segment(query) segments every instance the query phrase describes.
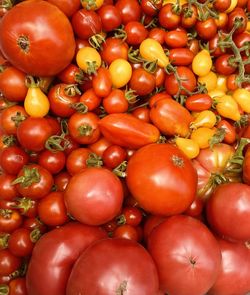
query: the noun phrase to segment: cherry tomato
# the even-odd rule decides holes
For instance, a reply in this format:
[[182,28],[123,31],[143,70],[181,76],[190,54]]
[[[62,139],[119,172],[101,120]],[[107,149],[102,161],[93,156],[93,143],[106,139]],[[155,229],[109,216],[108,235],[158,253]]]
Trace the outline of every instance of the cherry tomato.
[[200,38],[201,38],[204,40],[209,40],[213,38],[216,35],[217,31],[217,26],[215,21],[213,17],[212,19],[211,17],[206,20],[202,21],[200,21],[198,20],[195,25],[195,28]]
[[106,5],[103,5],[97,12],[101,19],[102,25],[102,29],[106,32],[110,32],[114,30],[120,26],[122,22],[122,20],[120,12],[114,5],[108,5],[110,4]]
[[40,152],[38,156],[38,164],[46,169],[52,174],[56,174],[60,172],[64,167],[65,166],[66,158],[64,152],[60,151],[56,151],[44,150]]
[[87,107],[88,111],[92,111],[96,109],[101,103],[102,98],[98,96],[95,92],[93,88],[91,88],[87,90],[81,95],[79,102],[82,103],[83,103],[83,105]]
[[136,94],[140,95],[141,96],[147,95],[153,92],[153,91],[155,87],[155,79],[154,75],[150,73],[142,68],[140,68],[133,70],[132,73],[129,83],[129,87],[133,90],[135,90]]
[[130,21],[125,25],[124,29],[126,36],[126,41],[128,45],[130,45],[135,46],[140,45],[141,42],[147,38],[148,32],[146,28],[145,28],[143,24],[137,21]]
[[139,3],[135,0],[118,0],[115,5],[115,6],[119,11],[121,15],[122,19],[122,24],[125,25],[129,22],[132,21],[138,21],[140,20],[141,12],[141,8]]
[[11,281],[9,284],[9,295],[27,295],[26,280],[25,278],[20,277],[12,280]]
[[7,174],[3,173],[4,174],[0,174],[0,193],[1,199],[6,200],[13,200],[20,195],[19,194],[19,193],[14,185],[12,185],[12,182],[15,180],[16,176],[11,174]]
[[112,169],[116,167],[126,160],[127,156],[127,154],[126,150],[118,145],[112,145],[105,149],[105,150],[102,157],[103,159],[104,164],[107,168],[111,168]]
[[167,32],[166,31],[165,38],[165,42],[168,47],[173,48],[179,48],[186,47],[188,40],[187,32],[180,30],[171,30]]
[[120,238],[127,239],[139,242],[139,235],[137,230],[136,227],[133,226],[128,224],[124,224],[115,228],[112,235],[113,238]]
[[193,60],[194,56],[194,54],[190,49],[186,48],[175,48],[169,50],[169,59],[172,65],[181,66],[187,66],[191,64]]
[[34,245],[34,244],[31,240],[30,234],[30,230],[29,230],[25,228],[19,228],[12,232],[8,240],[8,248],[12,254],[18,257],[22,257],[29,256],[32,252]]
[[190,111],[196,112],[200,112],[205,110],[209,110],[212,106],[213,102],[212,98],[207,94],[195,94],[188,97],[185,102],[185,107]]
[[95,93],[98,97],[103,97],[108,96],[112,89],[112,79],[109,70],[105,68],[101,67],[102,68],[99,68],[97,72],[94,76],[92,81],[93,89]]
[[158,15],[159,19],[159,22],[162,27],[166,29],[171,30],[175,29],[179,26],[181,19],[180,15],[179,15],[173,11],[173,4],[169,3],[165,4],[160,10]]
[[23,221],[23,219],[20,213],[16,210],[4,209],[0,209],[0,232],[5,232],[10,233],[20,227]]
[[0,275],[9,275],[18,269],[21,265],[21,259],[12,254],[8,249],[5,249],[0,251]]

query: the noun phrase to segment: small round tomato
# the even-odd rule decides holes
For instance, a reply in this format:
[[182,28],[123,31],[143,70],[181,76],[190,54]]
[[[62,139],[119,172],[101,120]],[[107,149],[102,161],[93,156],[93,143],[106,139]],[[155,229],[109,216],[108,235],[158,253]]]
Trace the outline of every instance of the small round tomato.
[[109,168],[113,169],[119,165],[124,161],[125,161],[127,157],[127,153],[125,149],[117,145],[112,145],[105,149],[105,150],[102,157],[104,164],[107,168]]
[[20,227],[23,221],[23,219],[20,213],[16,210],[4,209],[0,209],[0,232],[5,232],[10,233]]
[[187,98],[185,102],[185,107],[190,111],[196,112],[200,112],[205,110],[209,110],[212,106],[213,102],[212,98],[207,94],[195,94],[188,97]]
[[174,12],[172,3],[168,3],[162,7],[159,12],[158,16],[160,25],[164,28],[170,30],[176,29],[180,23],[181,19],[181,16]]
[[93,89],[95,93],[98,97],[103,97],[108,96],[112,89],[112,81],[110,73],[108,69],[102,67],[100,68],[99,68],[97,72],[94,76],[92,80],[92,83]]
[[122,24],[125,25],[129,22],[132,21],[139,21],[141,16],[141,8],[139,2],[136,0],[118,0],[115,5],[115,6],[119,11],[121,15],[122,19]]
[[238,27],[237,28],[234,33],[237,34],[244,32],[247,26],[247,23],[248,19],[246,14],[243,8],[239,7],[238,7],[233,10],[233,11],[229,13],[228,18],[227,27],[229,31],[235,26],[235,23],[240,22],[241,25]]
[[236,70],[236,66],[230,64],[230,58],[231,60],[234,56],[230,54],[224,53],[226,54],[221,55],[218,57],[216,59],[214,64],[216,72],[219,74],[228,76],[229,75],[233,74]]
[[142,68],[139,68],[134,70],[133,69],[132,74],[129,83],[129,87],[136,92],[136,94],[140,95],[141,96],[147,95],[153,92],[153,91],[155,87],[155,79],[154,75],[150,73]]
[[141,222],[143,218],[143,215],[142,210],[136,207],[129,206],[125,206],[127,207],[124,207],[120,215],[116,218],[116,222],[120,225],[125,224],[132,226],[138,226]]
[[20,277],[12,280],[11,281],[9,284],[9,294],[7,295],[27,295],[26,280],[25,278],[21,277]]
[[198,12],[196,7],[195,5],[191,5],[185,4],[183,5],[182,6],[181,23],[182,27],[186,28],[186,29],[194,27],[194,26],[197,21],[198,16]]
[[54,184],[58,192],[59,191],[63,192],[65,190],[68,183],[71,177],[71,176],[67,171],[63,171],[59,173],[60,174],[55,175],[54,180]]
[[[93,154],[89,148],[80,147],[80,148],[75,149],[69,153],[67,158],[66,161],[66,167],[69,174],[72,175],[79,173],[82,170],[88,167],[88,159],[90,159],[91,155],[90,157],[91,152]],[[92,159],[94,164],[94,162],[95,158],[93,157]],[[98,160],[97,158],[95,159]],[[97,161],[96,162],[97,165]]]
[[106,32],[110,32],[114,30],[120,26],[122,21],[121,15],[119,10],[113,5],[109,4],[105,5],[103,5],[97,12],[101,19],[102,25],[102,29]]
[[0,275],[9,275],[18,269],[21,265],[21,259],[12,254],[8,249],[5,249],[0,251]]
[[98,69],[101,65],[101,57],[99,53],[95,48],[86,46],[86,47],[81,48],[77,53],[76,58],[77,65],[86,73],[90,75],[91,74],[95,74]]
[[44,150],[40,152],[38,156],[38,164],[48,170],[50,173],[55,174],[59,173],[64,167],[65,165],[66,159],[65,155],[63,151],[56,151]]
[[120,88],[124,86],[128,83],[131,78],[132,74],[132,68],[130,64],[127,60],[123,59],[116,59],[110,64],[109,69],[113,86],[113,87],[118,88]]
[[186,47],[188,40],[187,32],[183,30],[171,30],[167,32],[166,31],[165,38],[165,42],[168,47],[173,48],[177,48]]
[[99,107],[100,104],[102,99],[96,94],[93,88],[91,88],[87,90],[81,95],[79,102],[81,105],[81,103],[89,110],[87,111],[92,111]]
[[129,103],[126,97],[125,91],[120,89],[112,89],[111,93],[106,97],[103,100],[103,106],[105,110],[108,114],[115,113],[123,113],[127,111],[129,106]]
[[140,45],[140,44],[143,40],[147,38],[148,32],[146,28],[145,28],[143,24],[137,21],[130,21],[125,25],[124,29],[126,36],[126,41],[128,45],[135,46]]
[[11,174],[7,174],[3,173],[4,174],[0,174],[0,193],[1,199],[6,200],[13,200],[20,195],[16,188],[12,183],[15,180],[16,176]]
[[217,31],[217,26],[215,21],[214,18],[211,17],[207,19],[208,20],[200,21],[198,20],[195,25],[195,28],[197,32],[199,37],[204,40],[209,40],[211,39],[216,35]]
[[115,238],[129,239],[130,240],[136,241],[138,242],[140,237],[139,236],[137,229],[133,226],[128,224],[124,224],[115,228],[115,230],[113,232],[112,237]]
[[22,257],[29,256],[32,252],[34,245],[34,244],[31,240],[30,234],[30,230],[29,230],[25,228],[19,228],[12,232],[8,240],[8,248],[12,254],[18,257]]
[[186,48],[175,48],[169,50],[169,59],[172,65],[181,66],[187,66],[191,64],[193,60],[194,56],[194,54],[190,49]]

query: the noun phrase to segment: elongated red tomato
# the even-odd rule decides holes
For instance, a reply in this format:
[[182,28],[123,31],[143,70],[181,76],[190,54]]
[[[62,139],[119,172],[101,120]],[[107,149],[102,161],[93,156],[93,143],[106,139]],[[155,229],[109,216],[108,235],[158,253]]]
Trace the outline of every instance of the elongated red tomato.
[[149,144],[135,152],[128,162],[127,169],[127,177],[126,179],[129,190],[140,206],[148,212],[153,214],[165,216],[182,213],[188,208],[195,198],[197,183],[197,176],[190,160],[175,146],[168,144]]
[[139,119],[129,114],[124,113],[120,114],[110,114],[106,116],[99,121],[99,125],[101,132],[111,143],[119,145],[123,147],[132,148],[136,149],[141,147],[150,143],[156,142],[159,138],[160,134],[159,130],[153,125],[149,123],[146,123]]

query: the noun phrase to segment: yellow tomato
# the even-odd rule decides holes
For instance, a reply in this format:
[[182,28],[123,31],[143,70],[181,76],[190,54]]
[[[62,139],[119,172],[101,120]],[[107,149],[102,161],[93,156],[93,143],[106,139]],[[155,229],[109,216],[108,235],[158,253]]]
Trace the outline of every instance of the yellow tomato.
[[244,112],[249,113],[250,113],[250,92],[248,90],[241,88],[239,88],[235,90],[232,95],[235,100],[239,105]]
[[206,127],[200,127],[192,132],[190,137],[193,141],[197,143],[200,149],[202,149],[206,148],[210,146],[210,141],[214,134],[215,134],[216,130],[215,128],[211,129]]
[[112,83],[115,88],[120,88],[126,85],[129,81],[131,77],[132,73],[132,68],[130,64],[127,60],[123,59],[116,59],[111,63],[109,67],[109,71],[111,76]]
[[230,12],[237,6],[238,0],[231,0],[231,3],[228,9],[225,11],[224,12],[228,14]]
[[190,128],[192,129],[196,129],[200,127],[205,127],[212,128],[216,124],[217,118],[216,120],[216,116],[213,111],[207,110],[203,110],[205,111],[200,112],[193,122],[190,124]]
[[78,66],[86,73],[90,75],[90,74],[94,74],[96,71],[101,65],[101,57],[97,50],[91,47],[86,46],[78,50],[76,57],[76,61]]
[[217,80],[217,82],[216,89],[220,90],[226,93],[228,91],[227,84],[227,77],[222,75],[218,75]]
[[104,0],[81,0],[82,7],[88,10],[96,10],[100,8],[103,4]]
[[140,55],[147,61],[153,62],[156,61],[159,67],[166,67],[169,63],[169,59],[166,55],[163,49],[163,48],[159,42],[151,38],[147,38],[141,42],[139,49]]
[[[50,107],[49,99],[48,98],[36,84],[32,83],[28,86],[28,90],[24,101],[24,107],[26,112],[32,117],[43,117],[47,115],[49,111]],[[32,81],[34,82],[33,79],[32,77]]]
[[200,151],[199,145],[194,140],[186,138],[177,137],[175,141],[175,142],[177,146],[188,158],[192,159],[198,156],[198,155]]
[[203,49],[196,54],[192,62],[192,69],[195,74],[199,76],[205,76],[211,71],[212,65],[212,59],[208,50]]
[[216,88],[213,90],[208,92],[208,94],[212,99],[216,99],[217,97],[221,97],[225,95],[225,91],[224,93],[223,91]]
[[216,105],[216,109],[219,114],[220,115],[226,118],[236,121],[240,120],[241,115],[240,114],[237,102],[235,101],[231,95],[223,95],[225,96],[217,97],[215,100]]
[[205,85],[208,92],[209,92],[215,89],[217,85],[217,76],[214,72],[210,71],[207,75],[200,77],[198,77],[198,82]]
[[[175,0],[163,0],[163,6],[169,3],[175,4],[178,2]],[[189,0],[180,0],[180,4],[181,6],[189,2],[187,1]]]
[[250,21],[247,22],[247,27],[246,29],[249,33],[250,31]]

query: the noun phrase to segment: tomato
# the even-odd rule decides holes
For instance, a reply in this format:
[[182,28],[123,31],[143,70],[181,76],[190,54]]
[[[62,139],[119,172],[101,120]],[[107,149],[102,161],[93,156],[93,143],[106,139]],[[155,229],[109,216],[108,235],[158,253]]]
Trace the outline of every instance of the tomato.
[[119,145],[122,147],[131,148],[138,148],[153,142],[156,142],[159,138],[160,134],[158,129],[153,125],[149,123],[146,123],[140,120],[129,114],[126,113],[122,114],[110,114],[106,116],[99,121],[99,127],[103,135],[109,141],[114,144]]
[[118,145],[112,145],[106,148],[104,152],[102,157],[105,167],[113,169],[119,165],[124,161],[125,161],[127,157],[127,153],[126,150]]
[[191,139],[198,144],[200,149],[204,149],[209,147],[211,142],[212,138],[217,130],[206,127],[200,127],[192,131],[190,138]]
[[236,22],[240,20],[241,22],[241,26],[236,29],[234,33],[236,34],[243,33],[245,30],[247,26],[247,20],[248,22],[247,16],[243,8],[239,7],[237,7],[229,13],[228,18],[227,27],[229,31],[234,27],[235,23]]
[[217,32],[217,28],[216,23],[214,19],[214,18],[211,17],[206,20],[202,21],[200,21],[198,20],[195,25],[195,28],[197,32],[199,37],[204,40],[209,40],[213,38],[216,34]]
[[228,90],[233,91],[237,89],[238,87],[236,78],[237,78],[236,74],[232,74],[228,76],[227,75],[226,88],[227,86]]
[[93,165],[97,165],[98,163],[98,157],[91,157],[91,154],[94,155],[89,148],[79,147],[81,148],[77,148],[72,151],[69,154],[66,160],[66,168],[70,175],[72,175],[76,174],[82,170],[88,167],[88,160],[92,159],[91,160],[93,161]]
[[102,67],[100,68],[99,68],[95,76],[94,76],[92,81],[93,89],[96,95],[100,97],[104,97],[108,95],[109,95],[112,89],[112,81],[110,73],[108,69]]
[[91,88],[87,90],[81,95],[79,102],[83,104],[83,105],[87,107],[88,111],[92,111],[99,107],[100,103],[101,105],[102,98],[96,95],[96,94],[93,88]]
[[39,239],[34,248],[27,272],[26,279],[27,290],[29,295],[42,295],[46,293],[48,295],[60,295],[65,294],[66,284],[73,265],[81,253],[92,243],[107,236],[102,229],[85,225],[75,222],[70,222],[45,234]]
[[154,104],[150,110],[150,118],[153,123],[164,135],[173,136],[178,135],[184,137],[189,134],[189,126],[193,119],[190,113],[180,104],[176,101],[172,99],[161,99]]
[[143,233],[144,239],[147,244],[148,240],[148,239],[151,233],[155,227],[165,220],[166,220],[166,217],[164,217],[156,215],[147,215],[145,219],[145,221],[143,225]]
[[115,228],[112,235],[112,238],[120,238],[132,240],[138,242],[139,242],[140,239],[139,234],[136,227],[127,224],[123,224]]
[[135,0],[118,0],[115,5],[115,6],[119,11],[121,15],[122,20],[122,24],[125,25],[129,22],[132,21],[139,21],[141,16],[141,8],[139,3]]
[[126,41],[128,45],[136,46],[141,44],[141,42],[147,38],[148,34],[148,32],[144,25],[138,21],[131,21],[127,23],[124,28],[124,31],[126,35]]
[[220,12],[224,12],[226,10],[230,7],[231,1],[229,0],[215,0],[213,4],[213,6],[216,10]]
[[60,172],[64,167],[65,166],[66,158],[64,152],[60,151],[56,151],[44,150],[40,152],[38,156],[38,164],[46,169],[52,174],[56,174]]
[[[79,258],[73,268],[68,281],[66,292],[67,295],[79,294],[86,291],[89,294],[96,294],[94,293],[105,294],[119,293],[121,294],[125,292],[129,295],[135,294],[140,295],[148,295],[157,294],[158,288],[158,279],[156,267],[149,253],[137,242],[126,239],[116,238],[118,239],[103,239],[91,245]],[[89,272],[90,267],[93,271]],[[146,269],[146,272],[142,271]]]
[[18,269],[21,265],[21,259],[12,254],[8,249],[5,249],[0,251],[0,275],[9,275]]
[[27,88],[25,84],[25,73],[16,68],[12,66],[9,66],[0,71],[0,90],[4,97],[10,101],[17,101],[15,102],[23,101],[25,97],[27,92]]
[[125,224],[132,226],[138,226],[141,222],[143,217],[142,210],[138,209],[140,208],[129,206],[125,206],[127,207],[124,207],[120,215],[116,218],[116,222],[120,225]]
[[194,54],[190,49],[186,48],[175,48],[169,50],[169,59],[172,65],[181,66],[187,66],[191,64],[194,57]]
[[209,110],[212,106],[213,101],[211,97],[207,94],[195,94],[188,97],[187,98],[185,102],[185,107],[190,111],[196,112],[200,112],[205,110]]
[[12,232],[8,240],[8,248],[12,254],[18,257],[23,257],[27,256],[31,254],[34,246],[34,244],[31,240],[30,235],[30,230],[29,230],[25,228],[19,228]]
[[147,123],[150,123],[150,110],[148,108],[144,107],[137,107],[139,108],[134,109],[131,114],[137,118]]
[[40,200],[38,204],[38,215],[42,222],[47,225],[52,226],[57,226],[62,225],[68,221],[68,218],[66,208],[64,202],[63,192],[51,192]]
[[70,118],[68,122],[68,128],[70,136],[78,143],[83,144],[90,144],[95,142],[99,139],[100,135],[100,131],[98,126],[99,118],[95,113],[91,112],[84,113],[76,112]]
[[162,45],[164,44],[165,40],[165,31],[164,29],[159,27],[154,27],[156,28],[152,28],[149,32],[148,37],[157,41]]
[[120,39],[110,37],[109,39],[108,37],[102,45],[102,47],[100,51],[101,56],[103,61],[107,63],[109,65],[114,61],[117,59],[123,59],[127,60],[128,56],[128,46],[126,42],[124,42]]
[[110,73],[113,86],[113,87],[118,88],[124,87],[129,81],[131,79],[132,73],[132,68],[130,64],[127,60],[118,58],[118,59],[115,60],[111,62],[111,63],[109,66],[109,71]]
[[96,72],[101,65],[101,57],[97,50],[94,48],[86,46],[86,47],[81,48],[77,53],[76,58],[77,65],[86,73],[90,75],[96,73]]
[[[206,214],[208,222],[215,232],[217,233],[225,239],[241,241],[249,241],[249,225],[246,221],[250,207],[250,189],[248,185],[241,183],[228,183],[218,186],[210,198],[207,203],[206,210]],[[223,215],[221,213],[223,209]]]
[[236,121],[240,120],[240,114],[238,105],[231,95],[223,95],[225,96],[218,97],[215,99],[216,105],[216,109],[219,114],[224,117],[232,120]]
[[215,283],[212,287],[207,294],[212,295],[218,295],[247,294],[249,290],[249,269],[250,265],[249,258],[249,248],[245,245],[241,243],[235,243],[229,242],[223,239],[218,239],[219,245],[221,252],[222,256],[221,269]]
[[156,83],[154,75],[142,68],[138,68],[133,70],[132,73],[129,83],[129,87],[133,90],[140,96],[148,95],[148,94],[152,93],[155,87],[155,83]]
[[232,96],[236,101],[244,112],[249,113],[250,113],[250,106],[249,108],[250,100],[250,92],[247,90],[243,88],[238,88],[233,92]]
[[9,286],[9,295],[27,295],[26,281],[25,278],[21,277],[20,277],[12,280],[11,281],[8,286]]
[[23,166],[27,164],[29,160],[29,156],[28,155],[24,150],[19,147],[15,146],[11,146],[6,148],[0,153],[0,165],[4,172],[8,174],[13,174],[15,175],[19,173]]
[[177,48],[186,47],[188,40],[187,32],[183,30],[171,30],[167,32],[166,31],[165,38],[165,42],[168,47],[173,48]]
[[223,129],[225,133],[224,137],[223,142],[229,144],[233,144],[236,140],[236,130],[235,126],[228,121],[223,119],[217,124],[217,128],[219,129]]
[[88,145],[88,146],[92,151],[93,152],[97,155],[101,157],[103,156],[103,154],[107,147],[109,147],[111,144],[112,146],[111,142],[108,141],[105,137],[101,136],[98,141],[92,144]]
[[15,175],[2,173],[1,175],[0,173],[0,193],[1,199],[6,200],[14,200],[17,196],[18,198],[19,194],[15,186],[12,185],[12,183],[15,179],[16,177]]
[[153,258],[157,266],[160,282],[160,289],[166,293],[177,295],[186,295],[188,289],[191,294],[203,295],[210,289],[215,282],[220,270],[221,262],[221,255],[219,246],[215,238],[208,228],[202,223],[196,219],[188,216],[178,215],[169,218],[158,225],[151,233],[149,237],[148,244],[149,252]]
[[197,197],[196,197],[190,206],[184,213],[184,214],[192,217],[199,218],[202,216],[203,210],[205,206],[205,204],[203,200],[201,198]]
[[197,9],[195,5],[191,5],[185,4],[183,5],[182,6],[181,23],[182,27],[186,28],[186,29],[194,27],[194,26],[196,22],[198,17],[198,13]]
[[25,166],[21,169],[13,183],[14,184],[16,185],[18,191],[22,196],[33,199],[38,199],[42,198],[49,193],[53,185],[53,179],[52,175],[48,170],[37,164],[30,164]]
[[167,3],[167,4],[163,6],[160,10],[158,15],[159,19],[159,22],[162,27],[168,30],[172,30],[177,28],[180,23],[181,19],[181,16],[174,12],[172,3]]
[[199,152],[200,152],[200,148],[198,144],[198,143],[191,139],[178,137],[175,139],[175,143],[178,148],[189,158],[192,159],[198,156]]
[[119,10],[113,5],[109,4],[105,5],[103,5],[97,12],[101,19],[102,25],[102,29],[106,32],[110,32],[114,30],[120,26],[122,21],[121,15]]
[[60,9],[46,1],[24,1],[15,5],[3,19],[0,28],[0,47],[5,57],[17,68],[31,75],[38,76],[52,76],[58,73],[66,67],[71,61],[74,55],[75,49],[75,42],[72,28],[68,19]]
[[0,209],[0,232],[5,232],[10,233],[20,227],[23,221],[23,219],[20,213],[16,210],[4,209]]
[[206,76],[210,71],[212,67],[212,60],[209,51],[203,49],[196,55],[195,56],[192,62],[192,69],[195,74],[199,76]]
[[104,1],[105,0],[93,0],[95,1],[89,0],[82,0],[81,3],[83,7],[84,8],[88,10],[96,10],[98,9],[103,5]]
[[214,64],[216,72],[219,74],[226,75],[226,76],[229,75],[233,74],[236,70],[236,67],[234,65],[230,65],[230,58],[233,58],[233,55],[225,53],[226,54],[224,54],[220,56],[216,59]]
[[[168,144],[149,144],[135,152],[135,154],[129,159],[126,172],[127,172],[126,182],[131,193],[138,202],[140,206],[148,212],[158,215],[166,216],[180,213],[186,210],[192,202],[195,196],[197,183],[197,176],[190,160],[175,146]],[[171,179],[171,181],[158,181],[163,179]],[[152,200],[152,194],[154,197]]]
[[65,189],[68,183],[70,178],[71,178],[71,176],[67,171],[63,171],[59,173],[60,174],[55,175],[54,180],[54,184],[57,190],[58,191],[62,191],[62,193]]

